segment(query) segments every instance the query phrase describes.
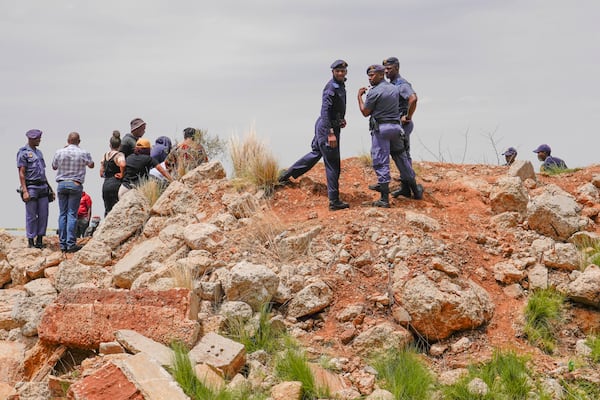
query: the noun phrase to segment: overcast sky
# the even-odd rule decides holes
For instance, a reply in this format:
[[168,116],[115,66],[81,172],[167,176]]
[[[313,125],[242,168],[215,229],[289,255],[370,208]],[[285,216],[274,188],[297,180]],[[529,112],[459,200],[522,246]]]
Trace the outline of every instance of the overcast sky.
[[[551,145],[553,154],[564,159],[570,168],[598,163],[600,112],[600,37],[597,20],[600,13],[600,1],[512,0],[466,1],[439,0],[325,1],[173,1],[0,0],[0,134],[3,140],[2,179],[7,195],[2,197],[1,227],[24,228],[24,208],[15,190],[19,183],[15,160],[17,149],[26,143],[25,132],[33,127],[44,131],[40,147],[49,166],[54,152],[65,144],[69,131],[81,133],[81,147],[89,151],[98,165],[113,129],[128,133],[130,120],[139,116],[147,122],[146,137],[152,141],[163,134],[179,141],[186,126],[202,128],[226,140],[233,135],[241,137],[253,127],[285,168],[309,150],[323,87],[331,76],[330,63],[339,57],[349,62],[347,128],[342,131],[341,148],[343,159],[365,153],[371,148],[367,121],[359,112],[356,99],[358,88],[367,84],[366,67],[394,55],[401,61],[401,74],[412,83],[419,97],[412,140],[412,155],[415,160],[499,164],[498,155],[508,146],[517,147],[520,157],[539,165],[532,150],[542,142]],[[94,201],[93,214],[104,215],[98,166],[89,172],[84,186]],[[57,227],[57,203],[52,203],[49,227]],[[46,176],[53,182],[56,173],[49,167]]]

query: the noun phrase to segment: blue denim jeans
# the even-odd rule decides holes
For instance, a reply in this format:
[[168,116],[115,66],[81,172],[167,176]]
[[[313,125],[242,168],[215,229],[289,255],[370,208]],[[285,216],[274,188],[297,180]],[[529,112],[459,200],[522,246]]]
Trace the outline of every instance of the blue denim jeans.
[[82,185],[72,181],[62,181],[58,183],[57,192],[59,207],[59,218],[58,222],[59,236],[59,241],[61,250],[66,250],[76,246],[76,232],[77,214],[82,194],[83,189]]

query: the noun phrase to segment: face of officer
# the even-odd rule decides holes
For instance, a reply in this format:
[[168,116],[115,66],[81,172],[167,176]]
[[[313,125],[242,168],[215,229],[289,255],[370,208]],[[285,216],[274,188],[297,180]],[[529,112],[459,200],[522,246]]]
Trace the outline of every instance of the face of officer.
[[339,82],[344,82],[347,74],[347,69],[345,68],[336,68],[332,70],[332,73],[335,80]]
[[41,136],[39,137],[34,139],[28,138],[28,143],[30,147],[35,148],[39,146],[41,141]]
[[380,83],[384,78],[384,72],[369,72],[368,75],[368,77],[370,85],[374,86]]
[[545,161],[545,160],[548,156],[549,155],[545,152],[542,151],[537,153],[537,157],[539,161]]
[[399,72],[399,65],[393,64],[389,64],[384,67],[385,69],[385,75],[389,80],[393,80],[394,79],[398,76]]
[[510,165],[515,161],[516,155],[517,154],[506,154],[505,156],[505,160],[508,165]]

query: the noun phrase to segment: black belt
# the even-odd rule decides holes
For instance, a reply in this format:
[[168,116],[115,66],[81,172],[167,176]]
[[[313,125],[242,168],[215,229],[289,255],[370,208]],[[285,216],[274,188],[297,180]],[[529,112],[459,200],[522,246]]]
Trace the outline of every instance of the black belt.
[[26,186],[39,186],[46,185],[47,183],[47,181],[37,180],[26,180]]
[[378,123],[381,124],[387,123],[388,124],[400,124],[400,121],[398,120],[377,120]]

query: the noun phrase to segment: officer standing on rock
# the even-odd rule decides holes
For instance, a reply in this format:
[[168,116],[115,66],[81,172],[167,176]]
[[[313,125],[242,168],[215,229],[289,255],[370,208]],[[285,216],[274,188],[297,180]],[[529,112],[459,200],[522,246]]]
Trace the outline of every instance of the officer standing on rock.
[[[402,154],[406,149],[404,142],[404,134],[401,124],[401,114],[399,104],[399,92],[397,87],[384,79],[384,66],[375,64],[367,67],[367,73],[371,89],[363,87],[358,90],[358,102],[361,113],[366,117],[370,116],[369,125],[372,141],[371,152],[373,167],[377,176],[378,183],[369,187],[374,190],[381,192],[381,198],[371,204],[377,207],[389,208],[390,159],[390,152],[392,148]],[[400,163],[399,167],[402,178],[410,188],[418,189],[413,174],[411,178],[407,163]],[[367,92],[364,102],[363,96]]]
[[346,91],[345,84],[348,64],[344,60],[338,59],[331,64],[332,74],[332,79],[328,81],[323,90],[321,112],[315,126],[315,134],[311,144],[312,150],[297,161],[289,168],[281,173],[279,177],[279,183],[285,183],[289,181],[290,177],[297,178],[307,172],[323,157],[327,181],[327,187],[329,202],[329,209],[333,211],[349,208],[349,204],[339,200],[339,179],[341,167],[340,156],[340,132],[346,125],[345,115],[346,111]]

